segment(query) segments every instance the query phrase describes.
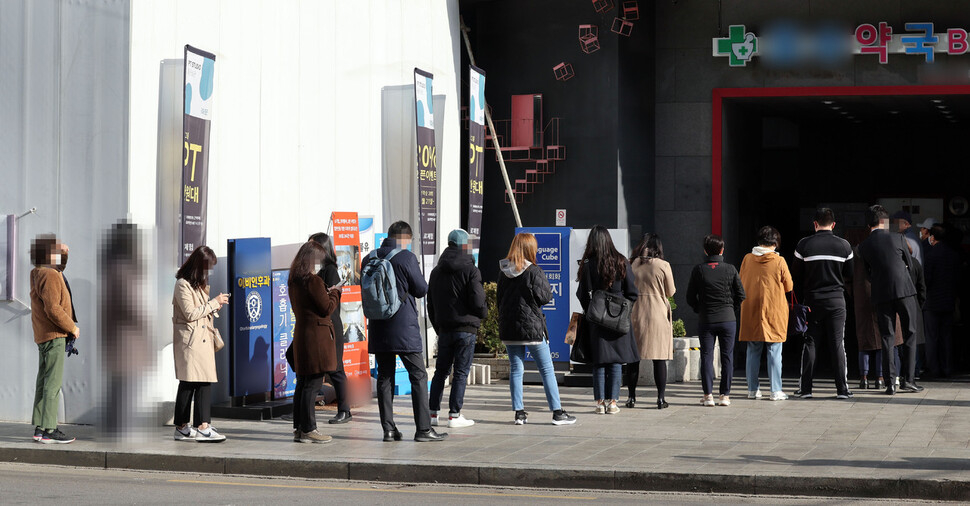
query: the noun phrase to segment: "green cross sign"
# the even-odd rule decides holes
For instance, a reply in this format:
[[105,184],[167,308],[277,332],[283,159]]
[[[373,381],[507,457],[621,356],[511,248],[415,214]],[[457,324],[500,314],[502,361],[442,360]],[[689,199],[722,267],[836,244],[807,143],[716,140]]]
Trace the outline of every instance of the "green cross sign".
[[729,28],[729,37],[725,38],[714,38],[714,56],[725,56],[729,57],[729,65],[732,67],[741,67],[745,66],[757,52],[757,46],[758,40],[754,33],[746,32],[745,25],[731,25]]

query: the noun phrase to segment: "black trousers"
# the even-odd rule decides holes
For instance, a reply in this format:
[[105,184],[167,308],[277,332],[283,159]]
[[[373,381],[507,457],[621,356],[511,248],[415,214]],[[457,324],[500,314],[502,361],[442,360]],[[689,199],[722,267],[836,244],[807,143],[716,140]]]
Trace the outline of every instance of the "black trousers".
[[925,347],[926,355],[926,368],[931,375],[938,376],[950,376],[953,372],[953,360],[954,352],[953,348],[952,329],[954,317],[954,311],[941,311],[923,310],[926,341]]
[[804,336],[804,343],[802,352],[801,371],[799,390],[803,393],[811,393],[813,389],[813,383],[816,359],[816,342],[826,343],[832,357],[834,379],[837,393],[844,394],[849,392],[847,377],[847,362],[844,345],[844,338],[846,315],[846,306],[844,297],[839,296],[832,298],[813,300],[808,304],[811,309],[808,322],[808,329]]
[[211,423],[211,383],[207,382],[196,382],[180,381],[177,392],[175,405],[174,424],[179,427],[189,422],[190,412],[190,408],[194,397],[193,426],[197,427],[204,423]]
[[394,379],[396,364],[395,356],[399,356],[408,373],[412,389],[411,395],[415,426],[418,431],[431,429],[429,406],[429,399],[426,369],[424,363],[423,354],[418,352],[401,354],[389,353],[375,353],[375,357],[378,373],[376,385],[379,408],[382,427],[384,431],[397,429],[393,418]]
[[[917,322],[918,304],[915,295],[876,304],[876,318],[882,341],[883,357],[883,374],[886,379],[887,383],[897,376],[904,382],[912,383],[915,377],[916,357]],[[899,346],[902,372],[897,370],[893,354],[884,350],[893,350],[895,342],[895,322],[898,315],[903,336],[903,344]]]
[[337,362],[337,370],[329,373],[328,375],[335,391],[336,400],[338,407],[338,411],[350,413],[350,407],[347,394],[347,377],[345,373],[343,363],[344,339],[341,333],[343,329],[337,330],[335,326],[335,332],[337,335],[335,342],[335,347]]
[[700,324],[699,329],[699,335],[701,347],[701,374],[703,394],[708,395],[713,394],[713,385],[714,371],[713,364],[715,340],[719,342],[720,347],[721,375],[719,387],[719,394],[724,395],[730,394],[734,368],[733,367],[734,348],[737,334],[737,321]]
[[318,392],[322,386],[324,373],[312,375],[297,375],[296,385],[293,400],[293,412],[294,428],[304,432],[311,432],[317,428],[316,419],[315,403]]

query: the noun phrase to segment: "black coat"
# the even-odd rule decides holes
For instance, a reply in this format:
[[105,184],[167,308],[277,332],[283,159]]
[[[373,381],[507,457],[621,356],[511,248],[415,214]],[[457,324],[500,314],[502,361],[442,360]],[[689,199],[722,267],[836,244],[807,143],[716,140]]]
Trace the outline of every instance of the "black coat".
[[540,344],[546,340],[548,334],[545,317],[540,309],[547,304],[553,299],[552,289],[542,269],[530,263],[525,270],[519,271],[506,260],[502,260],[497,289],[497,302],[499,314],[499,336],[505,345]]
[[875,229],[870,234],[859,246],[859,251],[865,266],[865,271],[871,283],[871,299],[873,304],[879,304],[906,297],[916,295],[917,291],[907,265],[915,264],[905,240],[900,234],[893,233],[883,229]]
[[737,269],[732,265],[724,262],[722,255],[708,256],[705,262],[694,267],[689,281],[686,298],[688,304],[699,315],[700,324],[716,323],[736,321],[736,314],[746,296]]
[[[640,355],[637,342],[631,330],[625,334],[620,334],[611,330],[585,320],[586,329],[590,347],[591,364],[631,363],[640,361]],[[587,261],[580,269],[581,273],[576,294],[585,312],[588,308],[591,301],[591,292],[598,289],[603,289],[603,281],[594,262]],[[631,265],[625,261],[625,273],[623,277],[614,281],[607,291],[614,294],[620,294],[632,302],[637,301],[639,294]]]
[[431,271],[427,301],[430,320],[436,332],[440,334],[446,332],[461,332],[476,333],[487,313],[485,295],[480,272],[474,264],[474,258],[456,246],[450,246],[441,254],[436,267]]
[[951,312],[955,310],[956,295],[959,287],[961,260],[959,252],[946,244],[938,243],[934,245],[926,245],[924,252],[924,275],[927,287],[927,297],[923,309],[929,311]]
[[[402,250],[390,260],[395,275],[398,292],[401,303],[399,310],[388,320],[368,320],[368,353],[420,353],[424,351],[423,339],[419,323],[415,298],[424,297],[428,290],[428,286],[421,272],[416,256],[408,250]],[[395,241],[389,238],[385,240],[377,251],[378,257],[385,258],[396,246]],[[361,272],[367,260],[366,256],[362,261]]]

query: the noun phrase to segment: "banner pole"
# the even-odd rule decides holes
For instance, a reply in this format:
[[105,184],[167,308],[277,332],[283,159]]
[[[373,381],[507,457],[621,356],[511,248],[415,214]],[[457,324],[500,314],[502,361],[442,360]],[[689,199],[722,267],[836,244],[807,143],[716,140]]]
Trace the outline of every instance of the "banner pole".
[[[491,133],[493,146],[495,150],[507,192],[510,197],[510,202],[517,228],[522,227],[522,223],[513,191],[507,171],[503,155],[498,141],[498,137],[494,127],[488,107],[486,106],[484,111],[486,122]],[[469,29],[464,23],[462,18],[460,18],[461,29],[470,63],[476,65],[470,44],[468,33]]]

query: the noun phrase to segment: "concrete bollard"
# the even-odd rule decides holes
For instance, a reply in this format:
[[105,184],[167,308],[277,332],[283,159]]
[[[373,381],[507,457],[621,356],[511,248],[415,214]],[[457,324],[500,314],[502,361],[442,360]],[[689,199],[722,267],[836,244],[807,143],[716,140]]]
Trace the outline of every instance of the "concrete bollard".
[[672,367],[668,367],[668,383],[689,381],[690,359],[689,340],[684,338],[674,338],[674,358],[672,361]]

